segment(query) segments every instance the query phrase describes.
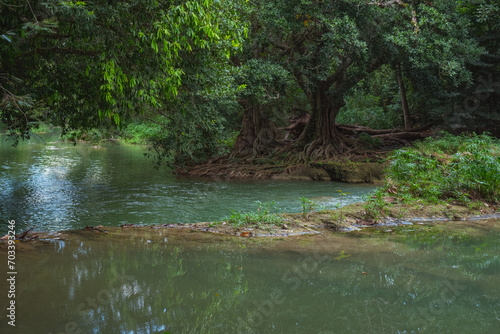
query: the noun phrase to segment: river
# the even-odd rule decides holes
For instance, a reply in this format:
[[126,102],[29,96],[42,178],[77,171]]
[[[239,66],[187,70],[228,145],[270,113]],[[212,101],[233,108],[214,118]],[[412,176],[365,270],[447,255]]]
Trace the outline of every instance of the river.
[[[85,231],[72,232],[63,240],[17,243],[16,310],[16,328],[7,325],[5,293],[8,289],[5,265],[0,272],[1,310],[0,333],[98,333],[102,334],[133,333],[451,333],[496,333],[500,324],[500,266],[499,255],[500,225],[498,221],[466,224],[427,226],[406,226],[376,233],[325,234],[272,240],[209,235],[201,232],[187,233],[174,229],[111,229],[106,235]],[[7,258],[5,244],[0,244],[0,258]]]
[[[342,199],[342,205],[363,201],[362,197],[374,189],[373,185],[344,184],[332,182],[286,181],[235,181],[177,178],[166,168],[155,169],[152,160],[144,157],[145,149],[141,146],[107,143],[96,149],[91,144],[43,143],[37,138],[21,143],[16,149],[0,135],[0,215],[6,219],[15,219],[19,229],[33,228],[37,231],[50,231],[67,230],[97,225],[118,226],[125,224],[151,225],[155,224],[188,223],[217,220],[236,210],[248,211],[257,209],[256,201],[266,202],[275,201],[278,208],[285,212],[301,212],[301,196],[315,200],[319,208],[334,208],[341,204],[338,189],[349,194]],[[0,225],[0,233],[6,233],[6,225]],[[54,140],[55,136],[47,136],[47,140]]]
[[[143,158],[141,147],[124,145],[95,148],[85,144],[71,145],[59,143],[43,144],[31,140],[15,149],[3,143],[1,147],[0,191],[2,224],[13,219],[19,232],[29,226],[41,231],[73,230],[45,240],[15,244],[15,274],[7,274],[8,244],[0,242],[0,333],[87,334],[146,333],[422,333],[496,333],[500,324],[500,220],[392,226],[347,233],[335,233],[274,239],[225,236],[177,229],[151,228],[123,229],[118,226],[124,223],[156,224],[217,219],[233,210],[253,210],[253,200],[274,201],[285,211],[301,211],[299,197],[318,198],[326,208],[338,205],[337,189],[350,193],[342,204],[357,201],[374,187],[339,184],[331,182],[238,182],[177,179],[166,169],[155,170],[151,162]],[[107,225],[108,233],[81,230],[85,225]],[[8,324],[8,308],[13,299],[15,303],[15,327]],[[15,289],[15,296],[6,298],[8,290]]]

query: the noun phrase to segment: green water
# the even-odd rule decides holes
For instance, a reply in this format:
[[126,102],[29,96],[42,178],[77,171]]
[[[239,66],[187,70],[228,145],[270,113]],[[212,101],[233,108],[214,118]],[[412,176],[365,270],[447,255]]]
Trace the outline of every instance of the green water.
[[[274,240],[223,236],[161,228],[125,229],[108,227],[108,234],[79,230],[70,232],[62,240],[52,239],[27,243],[16,243],[16,328],[7,325],[7,244],[0,243],[0,310],[0,333],[266,333],[497,333],[500,323],[500,221],[488,221],[430,226],[416,225],[340,234],[331,233]],[[241,182],[177,179],[166,169],[154,170],[151,162],[143,158],[142,147],[123,145],[94,148],[89,145],[42,144],[36,140],[22,144],[16,150],[3,142],[0,146],[0,198],[1,232],[6,232],[6,220],[15,220],[18,233],[29,226],[42,231],[70,230],[88,225],[153,224],[205,221],[219,218],[233,210],[251,210],[255,201],[275,201],[285,212],[301,211],[299,197],[317,198],[322,206],[330,208],[340,204],[336,189],[351,193],[342,204],[358,201],[374,187],[363,185],[348,185],[329,182]]]
[[[332,234],[274,240],[216,236],[200,233],[182,233],[176,229],[112,230],[107,234],[78,231],[62,240],[17,244],[17,263],[16,328],[9,327],[3,313],[0,325],[0,333],[320,333],[497,333],[500,323],[500,272],[499,255],[500,225],[499,220],[472,224],[458,223],[452,231],[443,225],[434,228],[423,226],[403,227],[392,232]],[[3,295],[7,288],[3,269],[0,273],[0,290]],[[6,258],[5,243],[0,248],[0,258]],[[2,296],[1,308],[5,314],[6,305]]]
[[[0,224],[0,233],[6,233],[6,219],[16,220],[18,232],[32,226],[36,231],[53,231],[80,228],[90,225],[118,226],[122,224],[143,224],[190,223],[217,220],[235,210],[256,210],[255,201],[275,201],[277,206],[285,212],[298,212],[302,210],[300,197],[317,198],[318,207],[333,208],[341,203],[337,190],[351,193],[343,199],[342,205],[362,201],[362,196],[375,188],[370,185],[350,185],[332,182],[287,182],[253,181],[241,182],[203,179],[199,180],[175,178],[167,168],[155,170],[153,162],[144,157],[144,147],[123,144],[118,145],[106,144],[97,149],[88,144],[42,143],[37,139],[22,143],[16,149],[5,141],[5,136],[0,136],[0,217],[4,220]],[[46,141],[56,139],[47,136]]]

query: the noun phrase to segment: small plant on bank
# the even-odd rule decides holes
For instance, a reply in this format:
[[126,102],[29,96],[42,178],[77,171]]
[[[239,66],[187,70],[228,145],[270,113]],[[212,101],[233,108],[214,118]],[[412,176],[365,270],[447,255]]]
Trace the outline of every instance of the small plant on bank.
[[340,209],[341,221],[343,221],[343,198],[347,195],[351,193],[346,193],[341,190],[336,190],[339,192],[340,196]]
[[315,211],[316,207],[316,203],[314,202],[310,199],[303,196],[303,197],[300,198],[303,212],[303,216],[305,216]]
[[236,228],[248,225],[254,225],[259,228],[266,226],[278,225],[283,223],[284,219],[280,214],[280,210],[276,206],[275,201],[269,202],[265,202],[255,201],[258,206],[256,211],[243,212],[241,211],[233,211],[231,215],[222,218],[220,222],[226,222],[233,225]]
[[382,213],[386,211],[386,209],[389,204],[384,200],[385,192],[383,188],[379,188],[372,194],[366,196],[366,200],[364,206],[366,218],[378,220],[381,217]]

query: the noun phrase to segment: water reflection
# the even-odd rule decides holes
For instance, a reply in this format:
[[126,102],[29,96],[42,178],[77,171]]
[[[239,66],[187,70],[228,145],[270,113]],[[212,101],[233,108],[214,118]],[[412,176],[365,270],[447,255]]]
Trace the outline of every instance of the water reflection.
[[[287,212],[301,212],[300,197],[316,198],[320,207],[333,208],[340,204],[337,188],[352,194],[343,199],[343,204],[360,201],[363,195],[373,190],[373,185],[348,185],[329,182],[237,182],[206,180],[176,179],[167,169],[155,170],[151,161],[143,158],[143,148],[129,145],[106,145],[97,149],[85,144],[74,145],[59,143],[43,145],[35,141],[22,143],[16,148],[12,148],[9,143],[0,143],[0,216],[15,220],[18,230],[34,227],[38,231],[66,230],[92,225],[118,226],[122,224],[149,224],[182,223],[215,220],[229,214],[231,210],[256,210],[255,201],[276,201],[278,207]],[[6,227],[4,221],[0,225],[0,233],[5,233]]]
[[[69,323],[83,333],[156,333],[163,331],[174,333],[478,333],[495,332],[500,320],[499,256],[500,224],[493,221],[487,228],[464,226],[452,231],[440,226],[435,230],[425,227],[404,228],[393,233],[334,235],[322,235],[271,241],[208,236],[197,233],[183,234],[176,230],[112,231],[107,235],[80,232],[68,240],[48,243],[33,243],[23,247],[34,247],[33,251],[19,252],[19,293],[19,333],[61,333]],[[0,288],[4,288],[5,280],[1,277]]]

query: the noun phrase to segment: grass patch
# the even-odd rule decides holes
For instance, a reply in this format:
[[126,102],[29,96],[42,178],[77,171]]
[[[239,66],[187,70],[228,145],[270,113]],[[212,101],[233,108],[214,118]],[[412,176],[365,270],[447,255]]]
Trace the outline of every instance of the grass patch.
[[425,204],[455,203],[473,208],[481,203],[498,203],[500,196],[500,140],[485,134],[479,135],[474,134],[455,136],[443,132],[438,139],[429,138],[416,144],[412,147],[395,151],[389,159],[390,163],[387,169],[387,176],[385,184],[369,197],[365,206],[367,213],[375,218],[394,203],[411,205],[418,201]]
[[264,202],[256,201],[257,209],[254,211],[249,211],[245,212],[239,211],[233,211],[230,215],[223,218],[217,223],[227,223],[232,225],[236,228],[252,225],[260,229],[281,224],[282,224],[284,220],[280,210],[276,206],[275,201],[269,202]]
[[126,142],[133,144],[147,144],[156,139],[161,138],[164,134],[164,130],[161,125],[151,122],[141,122],[137,123],[131,123],[126,126],[122,131],[121,136]]

